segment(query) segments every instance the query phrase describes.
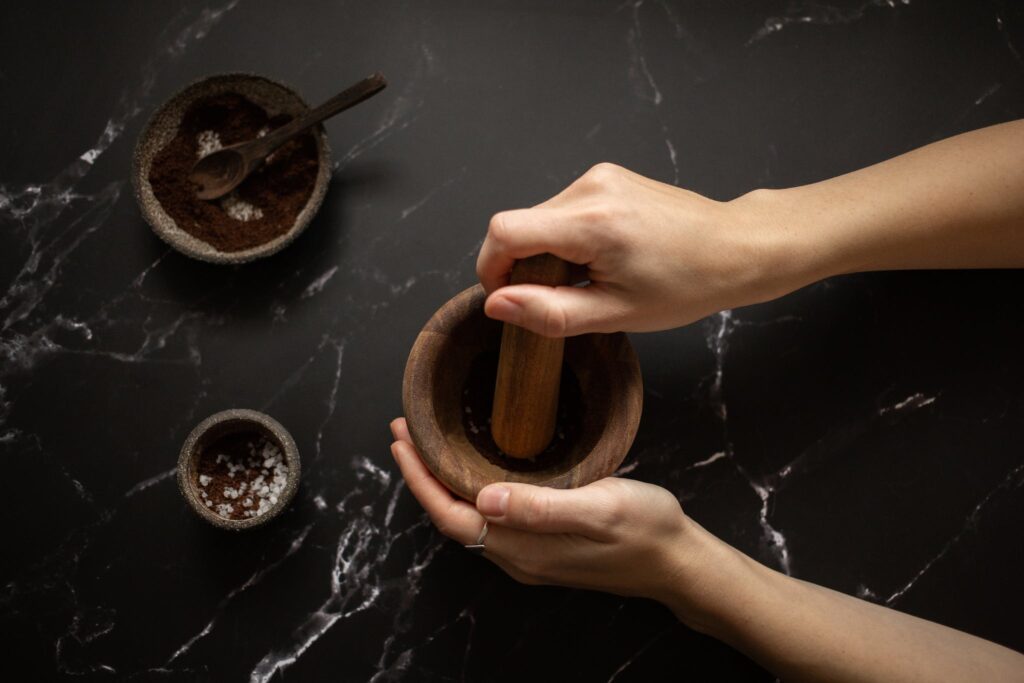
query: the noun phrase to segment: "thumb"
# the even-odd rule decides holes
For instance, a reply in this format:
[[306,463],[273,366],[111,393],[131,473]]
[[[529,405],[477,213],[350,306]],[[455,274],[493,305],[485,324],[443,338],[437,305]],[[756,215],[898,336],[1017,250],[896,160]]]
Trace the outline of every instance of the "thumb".
[[560,489],[517,483],[490,484],[479,492],[476,503],[478,511],[486,517],[488,521],[518,530],[543,533],[576,533],[592,537],[598,537],[613,524],[616,507],[615,501],[602,490],[591,486],[575,489]]
[[493,292],[485,302],[485,314],[491,318],[518,325],[538,334],[548,337],[566,337],[592,332],[610,332],[618,330],[616,324],[621,318],[618,303],[608,291],[594,284],[584,287],[561,286],[557,287],[525,284],[503,287]]

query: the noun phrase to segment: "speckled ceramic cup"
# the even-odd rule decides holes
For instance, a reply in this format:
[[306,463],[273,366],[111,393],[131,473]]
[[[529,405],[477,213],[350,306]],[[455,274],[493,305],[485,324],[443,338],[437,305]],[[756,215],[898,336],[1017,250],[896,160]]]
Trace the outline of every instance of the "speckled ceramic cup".
[[[295,495],[301,475],[301,465],[297,446],[288,431],[277,421],[265,414],[248,409],[231,409],[214,414],[199,423],[188,436],[180,452],[177,468],[177,479],[179,488],[187,503],[202,519],[219,528],[238,531],[262,525],[277,516],[288,505]],[[259,516],[238,520],[228,519],[219,515],[203,503],[196,481],[196,470],[199,456],[206,445],[225,435],[252,431],[266,438],[280,449],[288,467],[288,473],[285,486],[276,503]]]
[[317,178],[311,195],[289,231],[270,241],[243,251],[223,252],[179,228],[173,218],[166,213],[154,194],[149,181],[150,166],[156,154],[176,136],[183,114],[196,100],[225,92],[239,93],[264,109],[272,116],[285,113],[298,117],[310,108],[297,93],[288,87],[264,77],[244,74],[213,75],[192,84],[175,95],[154,113],[140,136],[134,152],[132,178],[135,195],[144,217],[157,235],[175,249],[193,258],[214,263],[242,263],[273,254],[288,245],[306,228],[321,206],[328,186],[331,173],[330,154],[325,132],[321,125],[315,126],[319,163]]

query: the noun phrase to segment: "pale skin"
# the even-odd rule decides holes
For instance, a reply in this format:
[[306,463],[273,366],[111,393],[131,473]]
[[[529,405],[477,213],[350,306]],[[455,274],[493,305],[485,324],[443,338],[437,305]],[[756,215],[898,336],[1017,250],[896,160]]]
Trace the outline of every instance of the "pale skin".
[[[608,164],[598,165],[552,199],[534,207],[494,215],[478,261],[478,274],[488,294],[486,314],[549,336],[569,336],[588,332],[653,331],[684,325],[719,310],[767,301],[828,276],[859,271],[935,268],[1011,268],[1024,266],[1024,121],[1015,121],[956,136],[852,173],[810,185],[782,190],[760,190],[721,203]],[[434,478],[419,457],[402,417],[392,423],[392,452],[412,492],[441,532],[461,544],[474,543],[486,519],[489,525],[485,556],[519,582],[584,588],[662,601],[686,625],[727,642],[788,681],[1024,681],[1024,655],[974,636],[778,573],[733,549],[684,514],[675,496],[658,486],[614,477],[571,491],[504,483],[483,488],[474,504],[458,499]],[[516,260],[548,251],[578,265],[589,283],[586,287],[507,286],[510,265]]]

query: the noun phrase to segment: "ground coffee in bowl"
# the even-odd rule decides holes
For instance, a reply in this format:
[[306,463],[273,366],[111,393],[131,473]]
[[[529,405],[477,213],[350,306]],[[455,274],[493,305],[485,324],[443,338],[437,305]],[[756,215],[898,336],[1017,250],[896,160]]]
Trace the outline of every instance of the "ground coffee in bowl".
[[271,116],[261,107],[237,92],[224,92],[194,102],[185,112],[176,136],[156,154],[150,167],[149,179],[154,195],[179,228],[223,252],[236,252],[260,246],[286,233],[291,229],[314,189],[319,164],[316,140],[313,133],[302,134],[277,150],[235,190],[219,200],[205,200],[195,197],[196,188],[189,178],[189,173],[197,160],[223,147],[255,139],[290,121],[292,117],[286,114]]
[[310,109],[293,90],[263,77],[241,74],[211,76],[185,88],[157,110],[141,135],[135,151],[132,176],[135,193],[144,217],[156,234],[178,250],[197,259],[218,263],[241,263],[275,253],[296,238],[306,228],[321,205],[329,183],[331,168],[325,132],[319,125],[276,150],[263,165],[230,194],[218,200],[199,200],[188,176],[193,164],[200,158],[224,146],[255,139]]

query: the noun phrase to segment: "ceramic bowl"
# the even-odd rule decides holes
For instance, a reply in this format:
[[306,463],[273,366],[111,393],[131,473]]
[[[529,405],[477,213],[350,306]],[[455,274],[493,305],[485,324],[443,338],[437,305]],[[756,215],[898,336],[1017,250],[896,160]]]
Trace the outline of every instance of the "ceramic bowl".
[[322,204],[331,176],[330,153],[324,129],[319,124],[315,129],[319,158],[319,169],[313,190],[307,202],[288,231],[268,242],[245,250],[228,252],[221,251],[181,229],[156,199],[149,181],[150,166],[155,156],[176,135],[184,113],[196,100],[225,92],[239,93],[263,108],[272,116],[284,113],[297,117],[310,109],[304,100],[291,88],[264,77],[245,74],[226,74],[211,76],[191,84],[173,96],[153,114],[137,142],[133,159],[132,180],[136,198],[145,219],[159,237],[181,253],[206,262],[237,264],[272,255],[292,242],[309,224]]
[[[301,465],[297,447],[289,432],[278,422],[266,414],[246,409],[231,409],[214,414],[199,423],[187,437],[179,455],[177,470],[178,486],[187,503],[202,519],[219,528],[230,530],[243,530],[263,525],[281,513],[294,497],[301,475]],[[221,516],[203,503],[195,477],[198,460],[203,448],[213,441],[228,434],[251,431],[259,433],[280,449],[288,466],[288,474],[285,486],[275,505],[259,516],[238,520],[229,519]]]

